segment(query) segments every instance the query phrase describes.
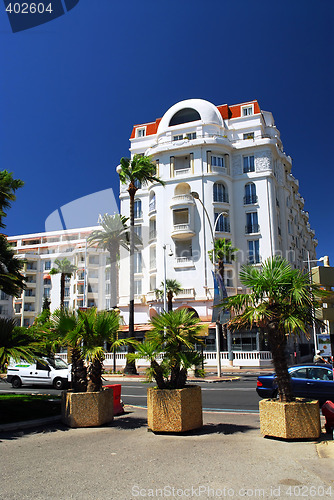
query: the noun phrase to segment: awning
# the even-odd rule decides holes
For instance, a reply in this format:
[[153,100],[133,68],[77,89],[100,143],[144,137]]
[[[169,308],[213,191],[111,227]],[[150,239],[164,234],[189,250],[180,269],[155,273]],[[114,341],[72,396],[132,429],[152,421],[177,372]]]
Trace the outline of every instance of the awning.
[[43,278],[44,280],[49,279],[51,279],[51,275],[49,274],[47,274],[43,276]]

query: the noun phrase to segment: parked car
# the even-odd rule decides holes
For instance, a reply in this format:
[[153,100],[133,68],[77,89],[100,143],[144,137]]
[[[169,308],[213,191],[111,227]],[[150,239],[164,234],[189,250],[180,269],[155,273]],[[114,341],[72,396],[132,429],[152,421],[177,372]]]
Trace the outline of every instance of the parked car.
[[7,369],[7,381],[12,384],[12,388],[18,388],[22,385],[50,385],[57,389],[61,389],[65,387],[70,380],[71,374],[71,367],[59,357],[51,358],[47,357],[43,357],[31,364],[23,361],[17,363],[13,362],[10,363]]
[[[323,404],[327,400],[334,402],[334,392],[333,369],[331,365],[327,364],[319,364],[312,363],[292,366],[288,370],[290,374],[293,393],[295,397],[300,397],[319,400],[319,404]],[[278,393],[275,373],[268,375],[259,376],[257,380],[257,393],[262,398],[276,398]]]

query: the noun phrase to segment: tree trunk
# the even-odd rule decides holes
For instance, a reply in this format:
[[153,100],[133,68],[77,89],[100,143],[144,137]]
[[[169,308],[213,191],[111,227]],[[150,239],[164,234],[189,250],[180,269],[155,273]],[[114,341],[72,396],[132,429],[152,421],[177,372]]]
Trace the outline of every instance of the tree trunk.
[[268,326],[268,338],[270,347],[272,354],[278,388],[279,401],[284,402],[290,402],[294,400],[292,392],[290,378],[285,351],[287,342],[285,332],[279,330],[277,325],[271,322]]
[[[135,194],[137,189],[131,181],[128,189],[130,201],[130,281],[129,304],[129,325],[128,338],[134,338],[134,208]],[[129,374],[137,374],[136,366],[135,365],[135,361],[130,361],[126,360],[126,365],[124,369],[124,373]],[[134,346],[129,345],[128,350],[129,354],[135,352]]]
[[173,293],[169,291],[167,294],[167,298],[168,302],[167,307],[167,311],[170,312],[173,310],[173,302],[172,304],[173,298]]
[[72,348],[71,352],[72,366],[72,386],[73,392],[87,392],[87,370],[82,359],[80,355],[80,350],[76,348]]
[[109,250],[110,260],[110,293],[111,301],[110,299],[111,308],[113,308],[117,307],[118,298],[117,293],[117,260],[116,253],[114,248],[110,248]]
[[65,288],[65,273],[61,273],[60,282],[60,308],[62,312],[64,310],[64,306]]
[[98,358],[95,358],[93,362],[89,364],[88,373],[88,379],[87,392],[98,392],[102,390],[102,360]]

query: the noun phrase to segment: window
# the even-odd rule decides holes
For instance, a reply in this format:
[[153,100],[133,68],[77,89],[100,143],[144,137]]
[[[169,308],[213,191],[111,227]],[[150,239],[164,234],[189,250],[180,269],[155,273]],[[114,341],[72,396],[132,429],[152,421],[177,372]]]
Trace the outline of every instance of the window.
[[177,125],[194,121],[201,120],[201,116],[200,115],[195,109],[191,108],[184,108],[179,111],[172,117],[170,121],[169,126],[173,126]]
[[142,256],[141,252],[134,252],[134,273],[141,273],[142,271]]
[[50,270],[51,268],[51,260],[48,260],[44,262],[44,270]]
[[177,135],[173,136],[173,141],[178,141],[183,140],[183,134],[179,134],[181,135]]
[[146,134],[146,129],[144,128],[137,128],[136,131],[136,136],[137,138],[144,137]]
[[153,192],[150,193],[149,208],[149,212],[154,211],[156,208],[156,200],[155,193]]
[[106,310],[109,310],[111,307],[111,300],[110,298],[106,298],[105,305]]
[[70,287],[65,287],[65,297],[69,297],[70,295]]
[[254,156],[244,156],[243,159],[243,171],[244,173],[253,172],[255,171],[254,162]]
[[228,270],[227,272],[226,270],[226,286],[229,287],[233,287],[233,283],[232,270]]
[[251,213],[246,213],[246,228],[245,230],[246,234],[256,233],[259,232],[258,217],[258,216],[257,212],[249,212]]
[[293,224],[291,220],[289,218],[288,221],[288,232],[289,234],[293,234]]
[[245,189],[244,204],[252,204],[257,203],[256,187],[254,183],[249,183],[245,185]]
[[307,377],[307,370],[306,368],[302,368],[291,372],[291,378],[297,378],[306,379]]
[[254,132],[247,132],[249,133],[244,133],[243,136],[243,140],[252,139],[254,139]]
[[[221,232],[230,232],[230,228],[229,217],[227,216],[220,215],[221,212],[216,212],[214,213],[215,225],[216,231]],[[219,218],[217,222],[217,220],[218,216]]]
[[248,261],[251,265],[252,264],[260,263],[259,246],[259,240],[252,240],[248,241]]
[[0,300],[9,300],[9,296],[5,293],[2,291],[0,291]]
[[105,293],[106,295],[110,295],[110,293],[111,287],[110,282],[107,282],[105,285]]
[[7,316],[8,314],[8,308],[9,307],[5,306],[0,305],[0,315]]
[[173,217],[174,225],[177,225],[188,224],[189,220],[189,213],[188,209],[175,209],[177,210],[173,210]]
[[224,164],[224,157],[222,156],[211,155],[211,166],[218,167],[222,167],[222,169],[225,165]]
[[44,298],[50,298],[50,288],[44,288],[43,295]]
[[192,241],[190,240],[179,240],[181,241],[176,240],[175,243],[175,253],[177,260],[181,259],[183,260],[187,260],[191,259],[192,255]]
[[152,247],[150,247],[150,270],[155,269],[156,269],[156,247],[154,246]]
[[142,280],[135,280],[134,283],[134,295],[136,295],[137,296],[142,294]]
[[134,186],[138,189],[141,189],[142,185],[141,187],[141,183],[137,178],[134,182]]
[[253,105],[248,105],[250,106],[246,106],[242,107],[242,116],[248,116],[253,115]]
[[[51,278],[44,278],[43,283],[44,281],[44,285],[51,285]],[[33,283],[36,281],[28,280],[30,281],[26,281],[29,282]]]
[[141,225],[137,225],[135,226],[134,227],[134,232],[141,241],[142,238],[142,227]]
[[156,219],[150,219],[149,222],[149,239],[151,240],[156,238]]
[[97,255],[90,255],[89,258],[89,264],[96,265],[100,264],[99,263],[99,256]]
[[87,303],[87,307],[91,308],[92,307],[96,307],[96,304],[94,299],[88,299]]
[[142,216],[142,208],[141,200],[136,199],[134,203],[134,217],[137,218],[141,218]]
[[227,189],[223,183],[218,183],[218,182],[214,184],[213,189],[213,201],[216,202],[222,202],[227,203],[229,202]]
[[191,132],[193,133],[186,133],[184,137],[186,139],[191,140],[196,139],[197,135],[196,137],[196,132]]

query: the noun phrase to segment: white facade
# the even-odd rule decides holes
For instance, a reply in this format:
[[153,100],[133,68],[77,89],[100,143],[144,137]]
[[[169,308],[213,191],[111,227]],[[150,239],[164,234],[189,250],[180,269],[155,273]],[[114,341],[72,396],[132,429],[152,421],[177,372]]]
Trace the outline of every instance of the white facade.
[[[141,234],[143,245],[135,262],[135,324],[148,323],[151,315],[161,310],[162,304],[156,301],[154,289],[160,287],[164,277],[164,245],[166,245],[166,274],[168,279],[177,279],[185,292],[174,299],[174,308],[185,306],[194,308],[203,321],[210,321],[212,316],[213,292],[212,264],[207,251],[213,248],[210,226],[202,206],[190,193],[197,192],[207,211],[212,228],[215,224],[215,217],[224,212],[216,224],[215,238],[228,238],[239,250],[236,263],[226,265],[226,282],[228,294],[234,294],[241,289],[238,277],[240,266],[248,261],[257,264],[278,252],[297,268],[304,268],[308,250],[311,260],[315,258],[316,236],[308,221],[308,213],[303,210],[304,201],[298,191],[298,182],[291,173],[292,160],[284,151],[272,114],[261,110],[257,101],[231,106],[216,106],[204,100],[193,99],[177,103],[166,112],[162,119],[154,122],[135,126],[131,138],[131,155],[138,154],[150,155],[157,162],[157,175],[166,183],[165,187],[155,183],[139,188],[136,194],[136,231]],[[120,275],[119,306],[127,322],[129,294],[129,256],[123,252],[120,265]],[[129,217],[129,198],[126,186],[121,185],[120,200],[120,213]]]
[[[110,275],[108,259],[108,252],[92,247],[86,247],[86,238],[96,227],[85,228],[62,231],[57,231],[31,234],[9,237],[8,240],[19,257],[26,260],[23,273],[26,281],[26,288],[22,293],[21,297],[13,299],[14,315],[21,326],[29,326],[33,323],[34,319],[42,310],[43,302],[45,297],[51,301],[51,312],[60,307],[60,274],[50,276],[49,271],[54,265],[54,260],[67,258],[78,269],[71,277],[66,279],[65,294],[65,307],[75,310],[79,307],[90,307],[95,306],[99,309],[110,309]],[[86,268],[86,281],[83,277]]]

